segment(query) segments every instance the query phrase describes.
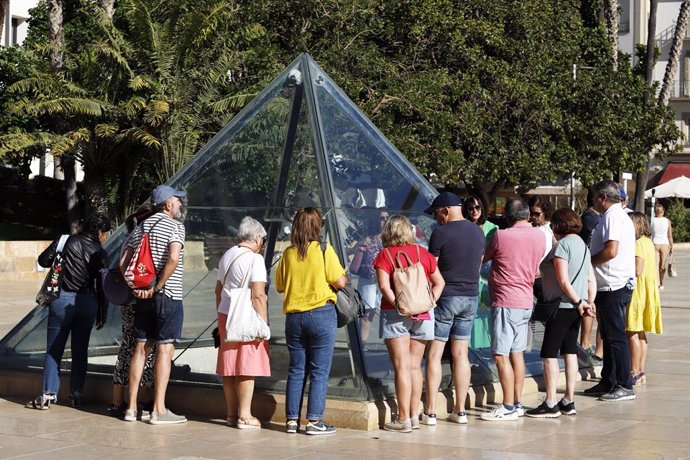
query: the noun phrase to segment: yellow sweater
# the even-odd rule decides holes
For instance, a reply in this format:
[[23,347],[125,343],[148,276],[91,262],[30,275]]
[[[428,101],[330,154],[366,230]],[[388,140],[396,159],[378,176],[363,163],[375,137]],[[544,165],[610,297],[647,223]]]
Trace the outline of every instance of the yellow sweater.
[[288,247],[284,252],[278,264],[276,272],[276,288],[278,292],[284,293],[283,310],[285,314],[308,311],[326,304],[329,300],[335,303],[336,295],[329,285],[336,281],[345,274],[345,270],[341,265],[335,252],[331,245],[327,245],[324,259],[319,242],[312,240],[307,249],[305,260],[298,260],[298,253],[294,246]]

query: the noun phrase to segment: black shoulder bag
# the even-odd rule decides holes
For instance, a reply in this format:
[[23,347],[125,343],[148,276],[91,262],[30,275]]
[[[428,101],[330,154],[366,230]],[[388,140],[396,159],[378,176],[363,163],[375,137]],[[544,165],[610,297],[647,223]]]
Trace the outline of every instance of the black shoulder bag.
[[[345,326],[358,318],[363,316],[364,308],[364,303],[359,292],[349,283],[341,289],[335,289],[331,287],[336,293],[337,297],[336,303],[337,327],[340,328]],[[325,256],[326,247],[327,243],[321,242],[321,249],[324,262],[324,276],[326,267]]]

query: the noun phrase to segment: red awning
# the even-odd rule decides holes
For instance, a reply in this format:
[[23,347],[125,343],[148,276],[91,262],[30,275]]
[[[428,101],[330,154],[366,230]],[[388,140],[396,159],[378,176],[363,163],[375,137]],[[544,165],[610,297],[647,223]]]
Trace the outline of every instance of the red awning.
[[669,162],[664,169],[659,172],[647,181],[647,189],[660,185],[678,177],[683,176],[690,177],[690,162]]

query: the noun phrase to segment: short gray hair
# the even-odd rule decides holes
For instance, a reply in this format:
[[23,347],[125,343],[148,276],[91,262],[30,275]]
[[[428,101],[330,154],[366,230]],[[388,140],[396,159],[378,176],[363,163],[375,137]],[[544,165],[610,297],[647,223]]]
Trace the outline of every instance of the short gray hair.
[[239,226],[237,237],[238,242],[252,242],[258,239],[265,237],[267,233],[264,227],[256,220],[249,216],[245,216],[242,220]]
[[530,213],[529,208],[525,200],[518,196],[509,198],[506,202],[505,211],[505,215],[508,220],[515,222],[519,221],[528,220]]
[[602,180],[592,186],[591,190],[594,198],[598,197],[599,195],[603,195],[607,197],[611,202],[617,203],[621,201],[620,192],[620,188],[619,184],[612,180]]

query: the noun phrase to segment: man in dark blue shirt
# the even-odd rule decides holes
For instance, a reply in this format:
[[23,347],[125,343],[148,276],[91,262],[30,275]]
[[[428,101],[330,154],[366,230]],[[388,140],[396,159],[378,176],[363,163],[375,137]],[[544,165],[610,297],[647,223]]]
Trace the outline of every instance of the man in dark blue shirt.
[[437,394],[441,379],[441,358],[447,341],[451,339],[451,351],[453,359],[453,379],[456,395],[454,409],[448,419],[454,423],[467,424],[467,417],[464,411],[465,403],[469,387],[471,370],[468,358],[468,345],[478,305],[480,267],[485,248],[485,236],[480,227],[464,219],[461,210],[461,201],[454,193],[442,192],[425,212],[433,215],[439,226],[430,237],[429,252],[437,258],[439,269],[446,283],[445,287],[434,311],[435,321],[435,340],[430,343],[427,359],[427,407],[425,412],[421,414],[421,422],[430,425],[436,424],[435,406]]

